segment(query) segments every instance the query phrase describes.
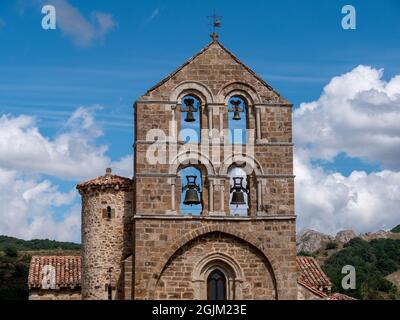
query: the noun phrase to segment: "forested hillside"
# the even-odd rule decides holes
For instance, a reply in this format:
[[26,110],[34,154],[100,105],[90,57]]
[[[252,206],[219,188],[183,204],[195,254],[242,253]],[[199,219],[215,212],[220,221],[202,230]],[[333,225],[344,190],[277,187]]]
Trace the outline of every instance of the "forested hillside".
[[68,250],[75,250],[80,249],[80,245],[75,243],[67,242],[60,242],[52,240],[38,240],[36,239],[28,241],[6,236],[0,236],[0,251],[4,251],[7,247],[12,247],[20,251],[43,250],[53,250],[57,249]]
[[[368,242],[359,238],[354,238],[344,245],[343,249],[335,253],[328,258],[323,266],[324,270],[333,283],[333,291],[343,293],[354,297],[358,299],[399,299],[400,295],[395,285],[394,286],[391,282],[384,278],[400,269],[400,240],[388,239],[377,239]],[[342,278],[346,275],[341,273],[342,269],[346,265],[350,265],[355,267],[356,273],[356,290],[344,290],[341,285]]]
[[28,278],[29,265],[32,255],[62,255],[67,254],[76,255],[80,255],[80,245],[78,244],[66,242],[60,242],[49,240],[33,240],[27,241],[5,236],[0,236],[0,300],[24,300],[28,299],[28,288],[27,284]]

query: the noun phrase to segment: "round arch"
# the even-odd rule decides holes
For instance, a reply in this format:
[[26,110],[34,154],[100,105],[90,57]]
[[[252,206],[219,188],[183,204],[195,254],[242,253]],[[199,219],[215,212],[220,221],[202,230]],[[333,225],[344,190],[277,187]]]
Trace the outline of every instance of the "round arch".
[[211,273],[217,270],[223,274],[227,282],[226,285],[226,298],[229,300],[242,299],[241,291],[237,289],[245,279],[242,270],[237,261],[236,261],[231,257],[221,252],[210,252],[201,258],[196,262],[195,267],[192,273],[192,281],[197,287],[197,298],[203,300],[207,299],[207,281]]
[[182,166],[196,165],[197,164],[202,165],[206,168],[207,176],[215,175],[215,170],[213,165],[209,158],[204,155],[198,151],[188,150],[187,152],[183,152],[177,155],[173,160],[170,165],[169,174],[176,174]]
[[174,243],[162,256],[159,263],[153,268],[152,276],[148,283],[148,291],[151,299],[154,299],[155,290],[160,279],[169,261],[180,248],[201,236],[217,232],[227,235],[235,237],[249,244],[261,254],[270,272],[275,290],[275,299],[278,299],[279,293],[281,291],[283,276],[280,272],[279,266],[279,262],[272,258],[267,257],[273,257],[272,252],[262,244],[262,242],[249,233],[241,232],[230,226],[213,225],[211,226],[204,226],[194,230],[183,236]]
[[244,277],[243,272],[238,263],[234,259],[227,255],[221,252],[211,252],[204,256],[197,262],[195,267],[192,273],[192,280],[197,281],[201,280],[201,275],[206,267],[211,263],[216,261],[221,262],[229,267],[236,276],[237,280],[243,281]]
[[256,90],[247,84],[240,82],[231,82],[222,88],[217,95],[217,102],[227,105],[229,100],[233,96],[242,96],[246,101],[249,106],[251,106],[255,104],[259,104],[261,100],[259,96],[256,91]]
[[169,99],[172,102],[176,102],[177,104],[181,103],[180,99],[187,95],[193,95],[199,98],[202,106],[206,105],[208,103],[213,103],[214,99],[213,95],[210,89],[205,85],[199,82],[193,81],[186,81],[179,84],[173,89]]
[[229,169],[234,165],[240,165],[245,164],[244,168],[243,169],[248,175],[252,173],[254,170],[256,177],[264,175],[263,169],[259,162],[253,157],[249,155],[235,155],[226,159],[225,159],[220,168],[219,173],[220,176],[225,176],[225,178],[228,174]]

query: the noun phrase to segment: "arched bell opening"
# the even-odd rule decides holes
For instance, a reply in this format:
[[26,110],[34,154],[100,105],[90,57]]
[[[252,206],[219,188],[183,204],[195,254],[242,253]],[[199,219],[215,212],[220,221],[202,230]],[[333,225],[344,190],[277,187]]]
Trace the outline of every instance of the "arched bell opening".
[[196,96],[192,94],[189,94],[182,97],[181,101],[180,124],[179,138],[182,142],[187,143],[200,143],[201,133],[202,114],[201,109],[201,100]]
[[202,214],[203,210],[203,205],[204,201],[203,196],[203,188],[204,184],[203,177],[201,170],[195,166],[189,166],[182,168],[179,172],[181,183],[180,211],[181,214],[186,215],[191,215],[198,216]]
[[228,140],[230,144],[238,144],[242,145],[246,144],[247,140],[247,131],[249,127],[249,110],[248,105],[244,97],[236,95],[231,97],[228,101],[228,127],[229,131]]
[[230,180],[229,197],[229,209],[230,215],[235,216],[249,216],[250,198],[250,180],[244,169],[238,166],[233,166],[228,170],[228,175]]

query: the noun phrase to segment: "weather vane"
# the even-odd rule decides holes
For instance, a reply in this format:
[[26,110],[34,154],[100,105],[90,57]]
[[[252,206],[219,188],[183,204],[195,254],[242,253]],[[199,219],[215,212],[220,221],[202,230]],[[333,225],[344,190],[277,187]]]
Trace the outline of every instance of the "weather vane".
[[214,9],[214,12],[212,16],[208,16],[208,18],[212,19],[213,33],[212,32],[211,37],[215,42],[218,38],[218,34],[216,32],[216,28],[220,28],[222,24],[221,20],[222,18],[222,16],[217,15],[216,11]]

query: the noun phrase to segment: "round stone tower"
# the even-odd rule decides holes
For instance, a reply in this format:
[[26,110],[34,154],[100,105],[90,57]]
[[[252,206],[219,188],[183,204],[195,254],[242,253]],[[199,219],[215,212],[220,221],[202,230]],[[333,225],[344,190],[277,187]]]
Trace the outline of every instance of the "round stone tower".
[[132,254],[132,218],[133,214],[132,201],[133,192],[131,179],[113,175],[111,169],[107,169],[105,175],[78,185],[77,188],[82,197],[82,299],[89,299],[103,300],[112,299],[123,299],[123,277],[122,268],[123,260]]

